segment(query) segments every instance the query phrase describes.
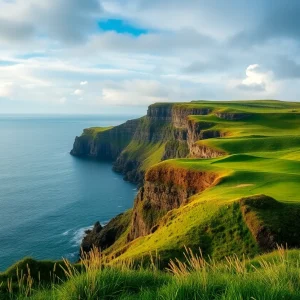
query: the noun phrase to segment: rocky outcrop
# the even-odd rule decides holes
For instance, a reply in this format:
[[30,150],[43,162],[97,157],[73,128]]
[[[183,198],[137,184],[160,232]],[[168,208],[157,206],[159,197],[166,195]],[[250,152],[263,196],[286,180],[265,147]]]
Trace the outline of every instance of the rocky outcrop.
[[183,158],[188,156],[190,152],[188,146],[187,141],[178,139],[180,140],[174,139],[176,140],[171,140],[167,142],[165,146],[165,150],[163,156],[162,155],[162,160],[165,160],[175,158]]
[[91,134],[85,130],[80,137],[76,137],[74,143],[73,148],[70,153],[75,156],[85,156],[99,159],[108,160],[115,160],[120,154],[125,147],[129,144],[133,137],[135,133],[136,129],[138,125],[141,121],[141,119],[137,119],[133,120],[130,120],[125,123],[115,127],[111,129],[100,132],[95,135]]
[[81,243],[81,248],[83,252],[89,252],[94,246],[104,250],[114,244],[114,243],[127,229],[130,223],[131,217],[131,211],[127,211],[127,212],[120,214],[111,220],[108,224],[103,227],[101,226],[100,222],[96,222],[92,230],[86,232],[86,234]]
[[143,236],[155,231],[158,227],[158,222],[167,212],[180,206],[187,202],[189,197],[204,190],[213,185],[217,182],[218,175],[211,172],[200,172],[191,170],[174,168],[166,168],[157,166],[146,173],[145,178],[145,182],[143,186],[140,190],[135,200],[131,222],[131,229],[126,240],[130,241],[138,237]]
[[205,158],[207,159],[220,157],[225,155],[226,153],[223,151],[215,149],[211,147],[207,147],[206,145],[199,143],[194,143],[189,147],[191,157],[198,158]]
[[212,109],[208,108],[197,108],[182,106],[174,106],[172,113],[172,123],[174,127],[182,127],[187,128],[188,124],[188,116],[193,115],[207,115],[212,112]]
[[127,153],[125,152],[120,155],[114,163],[113,166],[113,170],[124,175],[124,180],[129,181],[133,183],[140,184],[143,182],[144,175],[143,171],[139,169],[140,163],[139,161],[135,159],[131,159],[127,157]]
[[172,110],[173,104],[167,103],[161,103],[163,104],[158,104],[150,105],[148,108],[147,113],[147,117],[152,120],[156,121],[160,120],[159,121],[171,122],[172,120]]
[[222,156],[226,153],[220,150],[214,149],[205,145],[197,143],[200,139],[201,140],[212,138],[216,138],[226,136],[221,131],[210,129],[214,127],[215,123],[211,122],[196,122],[192,120],[188,120],[188,134],[187,145],[188,143],[190,157],[199,158],[214,158]]

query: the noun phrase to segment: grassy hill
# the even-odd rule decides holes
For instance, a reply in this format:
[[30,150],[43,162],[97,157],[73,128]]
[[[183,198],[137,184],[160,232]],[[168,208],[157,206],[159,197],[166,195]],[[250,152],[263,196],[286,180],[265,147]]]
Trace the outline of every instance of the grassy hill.
[[[94,156],[100,159],[102,154],[116,161],[117,170],[126,174],[127,178],[142,178],[137,172],[146,175],[132,210],[116,217],[95,240],[105,240],[105,233],[116,231],[118,235],[112,244],[107,245],[101,255],[102,262],[107,266],[103,271],[96,269],[88,276],[85,270],[72,274],[67,282],[57,288],[38,292],[35,299],[77,299],[79,294],[84,299],[110,299],[114,297],[120,299],[249,299],[298,299],[300,287],[299,274],[299,250],[293,250],[286,252],[282,250],[260,257],[264,253],[274,251],[278,244],[293,248],[300,248],[300,198],[299,194],[300,174],[300,103],[266,100],[262,101],[194,101],[187,103],[166,104],[161,103],[150,106],[146,117],[112,128],[96,128],[86,129],[81,137],[77,138],[72,154]],[[160,268],[168,267],[172,269],[173,275],[162,273],[157,270],[150,270],[154,256],[159,258]],[[129,262],[132,267],[142,264],[148,268],[134,271],[129,268],[115,270],[115,266],[123,266]],[[200,247],[202,256],[197,258],[184,255],[185,247],[196,253]],[[94,293],[93,297],[85,290],[85,286],[90,286]],[[174,266],[174,257],[186,263],[182,265],[177,261]],[[112,149],[115,154],[111,157],[106,149]],[[253,260],[245,260],[245,256],[250,258],[259,257]],[[8,279],[3,273],[0,277]]]
[[[142,202],[135,204],[137,212],[141,214],[145,222],[150,219],[156,219],[155,232],[141,236],[128,243],[127,230],[117,243],[105,251],[111,259],[145,259],[149,252],[159,251],[160,255],[167,260],[175,255],[179,257],[185,245],[195,249],[201,247],[205,256],[221,259],[233,253],[240,255],[246,254],[252,256],[268,251],[280,244],[287,244],[291,247],[300,247],[300,226],[297,221],[300,217],[300,199],[299,194],[300,172],[300,104],[274,101],[216,102],[198,101],[186,104],[175,104],[173,109],[183,108],[208,109],[209,113],[205,115],[192,115],[187,117],[188,121],[200,125],[202,136],[206,132],[219,132],[218,136],[195,141],[194,145],[225,153],[217,158],[207,159],[183,158],[164,161],[151,167],[146,175],[150,173],[174,172],[179,174],[184,169],[202,173],[217,173],[217,180],[209,187],[191,196],[185,204],[166,212],[157,218],[155,208],[144,211]],[[160,188],[162,178],[158,180],[147,180],[152,184]],[[162,184],[179,186],[170,179]],[[248,198],[247,212],[245,212],[245,198]],[[257,204],[265,201],[266,205],[261,207]]]

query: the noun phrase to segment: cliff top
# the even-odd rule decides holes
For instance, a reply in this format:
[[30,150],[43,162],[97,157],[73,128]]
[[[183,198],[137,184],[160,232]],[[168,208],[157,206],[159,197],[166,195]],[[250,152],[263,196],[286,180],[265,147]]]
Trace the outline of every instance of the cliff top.
[[83,134],[84,135],[90,135],[95,137],[97,134],[111,129],[114,127],[112,126],[108,126],[110,127],[92,127],[84,129]]
[[196,100],[189,102],[159,103],[155,103],[149,106],[149,108],[187,108],[191,109],[210,108],[216,112],[219,111],[229,111],[250,112],[254,113],[265,112],[273,113],[274,112],[291,112],[294,110],[300,111],[300,102],[291,102],[276,100],[250,100],[228,101],[222,101],[200,100]]

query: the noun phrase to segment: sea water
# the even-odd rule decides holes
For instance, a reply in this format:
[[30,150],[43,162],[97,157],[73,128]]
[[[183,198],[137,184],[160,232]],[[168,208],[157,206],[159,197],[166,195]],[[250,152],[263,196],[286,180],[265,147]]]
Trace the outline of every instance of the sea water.
[[1,115],[0,120],[0,272],[18,260],[26,256],[32,257],[36,259],[60,259],[64,257],[72,260],[76,259],[84,232],[98,220],[103,224],[107,223],[113,217],[131,207],[136,193],[136,188],[133,184],[123,181],[122,176],[112,171],[111,163],[73,157],[69,153],[71,149],[76,135],[80,135],[83,129],[87,127],[117,125],[127,120],[130,116],[55,116]]

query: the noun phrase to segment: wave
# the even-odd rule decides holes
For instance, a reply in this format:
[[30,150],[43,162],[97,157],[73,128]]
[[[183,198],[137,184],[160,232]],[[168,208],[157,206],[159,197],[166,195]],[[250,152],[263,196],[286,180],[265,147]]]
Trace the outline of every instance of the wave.
[[68,234],[73,230],[71,229],[68,230],[62,233],[63,237],[64,236],[70,235]]
[[72,247],[79,247],[81,244],[82,240],[86,233],[85,232],[86,230],[90,230],[93,229],[93,226],[87,226],[89,227],[84,227],[74,231],[71,239]]

